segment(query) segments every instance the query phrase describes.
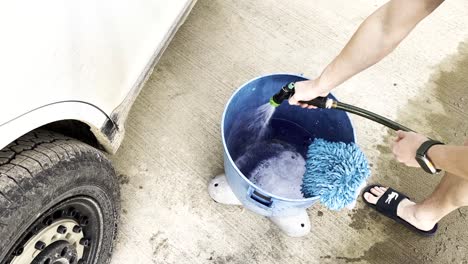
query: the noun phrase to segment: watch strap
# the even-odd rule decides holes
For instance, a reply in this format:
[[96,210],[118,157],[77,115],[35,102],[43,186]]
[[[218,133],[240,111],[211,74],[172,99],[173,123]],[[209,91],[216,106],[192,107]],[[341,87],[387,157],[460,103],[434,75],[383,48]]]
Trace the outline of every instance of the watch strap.
[[431,159],[427,156],[427,152],[429,148],[435,145],[445,144],[441,142],[433,140],[428,140],[422,144],[421,145],[417,150],[416,153],[416,159],[420,165],[423,169],[425,171],[429,173],[437,173],[441,171],[441,170],[436,168]]
[[420,156],[426,156],[429,148],[435,145],[441,145],[445,144],[439,141],[433,140],[427,140],[417,149],[416,154]]

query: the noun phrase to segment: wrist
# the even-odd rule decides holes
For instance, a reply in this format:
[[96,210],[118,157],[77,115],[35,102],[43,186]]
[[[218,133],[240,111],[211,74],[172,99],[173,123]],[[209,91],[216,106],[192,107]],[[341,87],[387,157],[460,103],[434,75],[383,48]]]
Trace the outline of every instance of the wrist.
[[327,93],[327,94],[334,88],[333,83],[323,72],[316,80],[316,85],[319,91],[320,91],[323,93]]
[[441,158],[443,155],[444,147],[446,146],[442,145],[432,145],[427,151],[427,156],[429,159],[437,169],[442,169]]
[[341,67],[336,67],[336,62],[337,58],[335,58],[331,63],[327,65],[320,75],[318,79],[321,87],[328,92],[329,92],[336,87],[345,81],[348,78],[343,78],[342,72],[344,72],[341,70],[336,68],[340,68]]

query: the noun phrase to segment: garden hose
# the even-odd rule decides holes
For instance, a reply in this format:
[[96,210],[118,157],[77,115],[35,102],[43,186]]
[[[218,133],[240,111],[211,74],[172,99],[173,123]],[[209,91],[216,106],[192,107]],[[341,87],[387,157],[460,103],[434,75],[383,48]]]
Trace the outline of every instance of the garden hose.
[[[323,97],[318,97],[314,99],[309,101],[299,101],[299,103],[303,103],[325,109],[334,109],[341,110],[358,115],[381,124],[396,131],[399,130],[410,132],[410,131],[415,132],[414,131],[396,122],[372,112],[355,106],[337,101],[331,98]],[[282,87],[280,91],[273,96],[270,100],[270,104],[275,107],[278,107],[283,101],[288,99],[294,95],[295,90],[295,86],[294,82],[292,82]]]

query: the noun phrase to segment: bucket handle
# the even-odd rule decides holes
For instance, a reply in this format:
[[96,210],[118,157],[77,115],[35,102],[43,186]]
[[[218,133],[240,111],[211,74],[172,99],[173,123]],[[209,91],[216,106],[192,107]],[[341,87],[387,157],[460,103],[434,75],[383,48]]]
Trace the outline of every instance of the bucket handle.
[[254,188],[250,187],[249,194],[250,199],[262,205],[262,206],[270,208],[272,206],[273,202],[272,198],[266,195],[259,192]]

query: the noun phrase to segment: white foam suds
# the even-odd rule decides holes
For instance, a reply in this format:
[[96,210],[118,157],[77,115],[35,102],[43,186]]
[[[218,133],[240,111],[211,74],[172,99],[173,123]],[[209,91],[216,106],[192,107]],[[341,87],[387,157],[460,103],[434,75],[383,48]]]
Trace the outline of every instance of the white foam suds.
[[249,178],[253,183],[263,190],[284,198],[298,199],[302,199],[303,196],[300,190],[301,189],[302,179],[305,172],[305,165],[306,163],[304,159],[299,153],[292,151],[285,151],[275,156],[267,159],[260,162],[254,170],[250,173]]

